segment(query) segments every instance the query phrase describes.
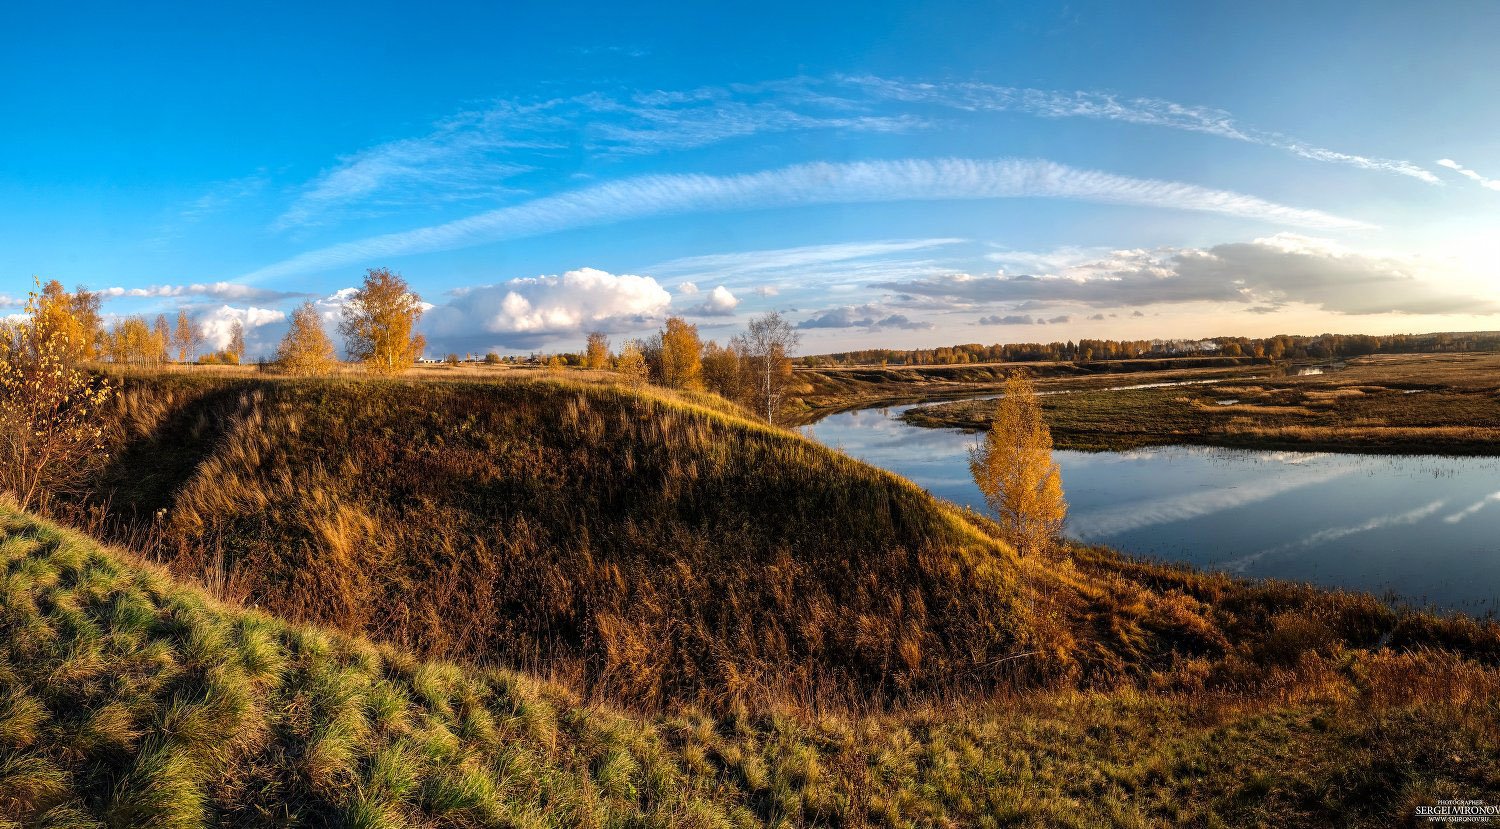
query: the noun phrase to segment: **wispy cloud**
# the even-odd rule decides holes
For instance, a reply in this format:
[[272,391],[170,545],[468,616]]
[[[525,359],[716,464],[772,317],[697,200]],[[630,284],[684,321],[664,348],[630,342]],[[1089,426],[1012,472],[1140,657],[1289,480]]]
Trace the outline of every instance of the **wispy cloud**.
[[1500,179],[1494,179],[1486,177],[1471,169],[1465,167],[1454,160],[1445,158],[1438,160],[1437,164],[1454,171],[1486,188],[1500,191]]
[[446,117],[423,132],[348,153],[313,178],[273,224],[278,230],[334,222],[345,218],[490,199],[519,190],[516,179],[550,167],[558,158],[587,157],[602,160],[693,149],[745,137],[834,130],[840,133],[901,133],[952,127],[958,114],[1009,112],[1050,119],[1076,118],[1130,123],[1193,132],[1277,149],[1307,159],[1406,176],[1434,184],[1442,183],[1431,171],[1409,161],[1378,158],[1322,147],[1284,134],[1243,125],[1223,109],[1096,91],[1062,91],[976,83],[902,81],[870,76],[837,76],[820,78],[805,77],[681,90],[601,91],[549,99],[498,101]]
[[312,296],[308,293],[270,290],[234,282],[221,281],[212,283],[199,283],[172,285],[167,284],[136,288],[112,287],[102,289],[97,293],[106,298],[190,298],[199,297],[220,300],[245,301],[269,301]]
[[798,272],[810,267],[933,249],[961,243],[967,240],[959,238],[929,238],[925,239],[855,242],[735,252],[678,258],[653,266],[653,272],[668,274],[687,274],[712,273],[727,276],[758,275],[770,273]]
[[632,156],[695,148],[757,134],[836,129],[845,132],[900,132],[926,127],[926,121],[911,114],[866,112],[849,102],[836,102],[807,95],[800,81],[611,95],[596,93],[527,102],[501,101],[484,108],[459,112],[439,122],[427,134],[386,142],[345,156],[310,182],[273,226],[280,230],[341,219],[350,210],[370,216],[400,208],[492,198],[513,191],[511,180],[551,163],[557,157],[578,153],[601,158]]
[[967,111],[997,111],[1018,112],[1046,118],[1084,118],[1141,124],[1201,133],[1282,150],[1304,158],[1408,176],[1432,184],[1442,183],[1434,173],[1410,161],[1370,157],[1324,148],[1282,134],[1240,125],[1228,111],[1147,97],[1125,97],[1100,91],[1059,91],[975,83],[915,83],[866,76],[843,79],[869,91],[871,95],[905,103],[917,103]]
[[1112,204],[1159,207],[1222,214],[1279,224],[1318,228],[1370,228],[1366,223],[1318,211],[1287,206],[1244,194],[1175,182],[1136,178],[1076,168],[1041,160],[1015,159],[976,160],[944,159],[802,164],[769,171],[725,176],[697,175],[656,175],[631,178],[534,200],[437,225],[361,239],[314,250],[265,267],[244,276],[251,280],[317,271],[378,258],[454,249],[496,241],[664,215],[806,205],[952,199],[1057,198]]

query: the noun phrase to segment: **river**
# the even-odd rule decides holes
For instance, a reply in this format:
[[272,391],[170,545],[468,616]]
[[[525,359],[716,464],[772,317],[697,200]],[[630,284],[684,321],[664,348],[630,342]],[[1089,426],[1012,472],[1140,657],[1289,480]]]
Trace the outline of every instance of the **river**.
[[[1066,530],[1071,537],[1143,556],[1188,563],[1254,577],[1289,579],[1392,596],[1414,604],[1481,615],[1493,612],[1500,601],[1500,458],[1371,455],[1236,450],[1204,447],[1175,446],[1118,452],[1056,452],[1070,509]],[[966,468],[966,453],[978,436],[956,430],[915,427],[896,419],[906,406],[833,414],[803,429],[816,440],[912,480],[938,497],[982,509],[982,500]]]

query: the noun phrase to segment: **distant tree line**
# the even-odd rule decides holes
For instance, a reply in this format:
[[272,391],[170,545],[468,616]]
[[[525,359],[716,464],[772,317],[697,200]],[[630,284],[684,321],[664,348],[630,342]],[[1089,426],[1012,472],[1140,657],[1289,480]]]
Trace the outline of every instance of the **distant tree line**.
[[1378,353],[1426,353],[1500,350],[1500,332],[1472,332],[1386,335],[1278,335],[1266,338],[1216,337],[1200,340],[1162,339],[1140,340],[1085,339],[1044,343],[965,344],[924,349],[869,349],[800,357],[797,364],[809,367],[857,365],[951,365],[988,362],[1081,361],[1166,358],[1189,356],[1221,356],[1281,359],[1338,359]]

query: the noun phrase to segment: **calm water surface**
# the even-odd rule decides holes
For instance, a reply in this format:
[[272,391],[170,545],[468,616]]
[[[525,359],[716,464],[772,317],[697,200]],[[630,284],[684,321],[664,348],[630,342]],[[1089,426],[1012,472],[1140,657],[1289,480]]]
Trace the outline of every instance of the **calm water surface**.
[[[1500,606],[1500,458],[1462,458],[1247,451],[1199,447],[1164,447],[1109,453],[1056,452],[1070,506],[1067,533],[1073,537],[1134,553],[1259,577],[1294,579],[1384,594],[1391,591],[1407,601],[1482,615]],[[966,451],[978,438],[956,430],[911,427],[894,418],[909,406],[834,414],[804,429],[817,440],[913,480],[940,498],[980,508],[983,502],[966,468]]]

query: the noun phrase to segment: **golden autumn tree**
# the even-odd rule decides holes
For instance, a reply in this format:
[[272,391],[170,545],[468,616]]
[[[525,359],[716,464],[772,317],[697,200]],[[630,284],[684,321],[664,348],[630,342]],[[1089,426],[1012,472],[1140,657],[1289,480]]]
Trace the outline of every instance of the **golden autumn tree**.
[[35,306],[29,323],[37,329],[38,336],[56,345],[69,361],[87,360],[98,356],[98,346],[102,339],[99,295],[80,287],[73,293],[66,292],[60,282],[53,279],[41,287],[34,297]]
[[622,346],[618,357],[615,362],[615,370],[629,383],[637,386],[645,383],[649,377],[649,365],[646,357],[644,345],[638,340],[627,340]]
[[82,482],[93,465],[105,458],[100,412],[113,394],[106,380],[93,376],[79,366],[78,341],[47,315],[50,300],[39,290],[30,294],[24,320],[0,324],[0,490],[10,492],[23,509],[41,505],[57,494],[69,492]]
[[1006,539],[1022,554],[1047,552],[1060,534],[1067,513],[1059,468],[1052,458],[1052,439],[1030,378],[1021,374],[1012,374],[1006,381],[989,430],[981,442],[970,450],[969,466],[974,479],[991,510],[995,513]]
[[160,363],[170,361],[170,351],[172,340],[170,325],[165,314],[157,314],[152,327],[152,337],[153,363]]
[[290,328],[279,344],[276,359],[278,369],[289,374],[304,376],[326,374],[332,371],[338,363],[333,344],[323,330],[321,318],[312,303],[308,302],[299,307],[292,315]]
[[586,368],[598,370],[609,368],[610,360],[610,341],[605,331],[592,331],[587,336],[584,364]]
[[373,373],[390,375],[397,374],[412,366],[421,355],[425,347],[425,338],[413,331],[423,312],[422,302],[400,275],[383,268],[368,270],[362,285],[344,308],[339,330],[344,339],[349,358],[363,362],[367,370]]
[[702,374],[705,387],[728,400],[747,403],[752,406],[756,380],[746,368],[745,362],[737,345],[733,343],[722,347],[711,339],[704,347],[702,358]]
[[665,387],[679,389],[702,389],[702,344],[696,325],[690,324],[680,317],[667,318],[664,328],[658,333],[659,342],[656,346],[660,384]]
[[177,350],[177,362],[186,363],[196,359],[198,349],[202,342],[202,337],[191,317],[186,309],[179,309],[176,320],[176,326],[173,336],[173,342]]
[[156,339],[143,317],[138,315],[125,318],[116,322],[107,339],[109,356],[114,363],[138,365],[151,365],[156,363],[160,353],[156,347]]

